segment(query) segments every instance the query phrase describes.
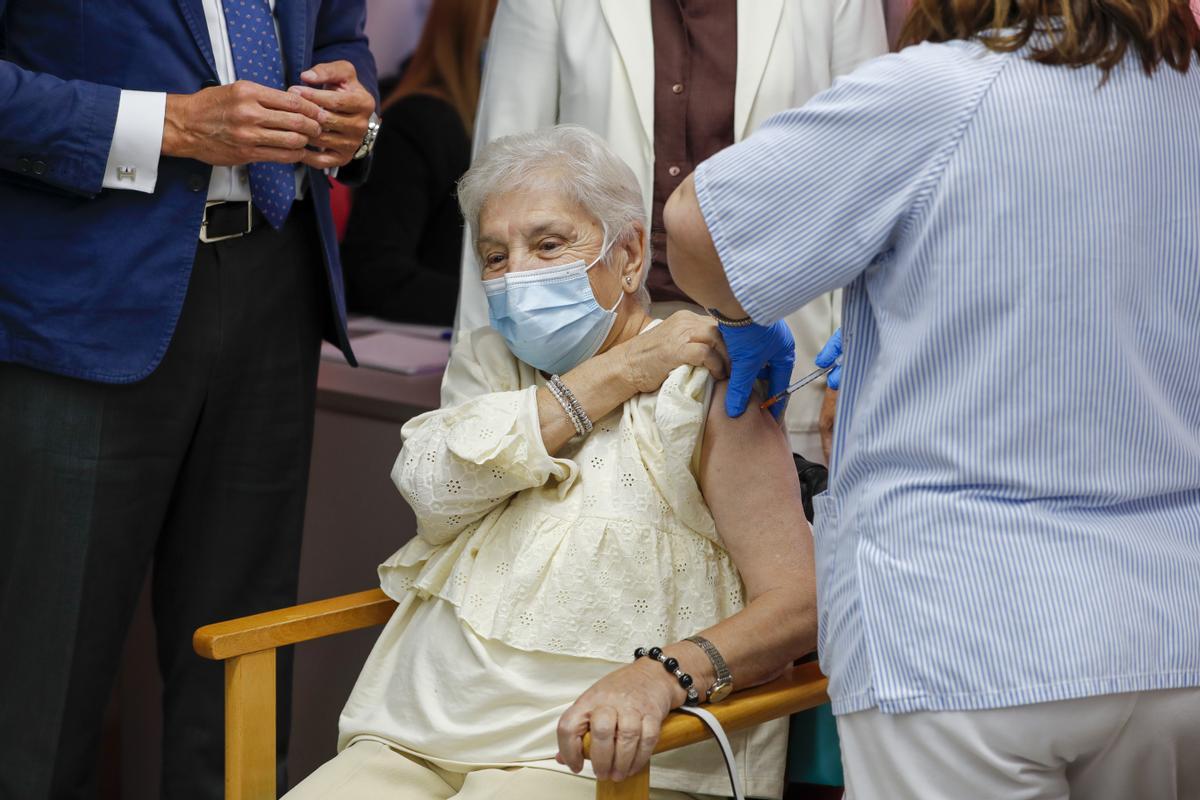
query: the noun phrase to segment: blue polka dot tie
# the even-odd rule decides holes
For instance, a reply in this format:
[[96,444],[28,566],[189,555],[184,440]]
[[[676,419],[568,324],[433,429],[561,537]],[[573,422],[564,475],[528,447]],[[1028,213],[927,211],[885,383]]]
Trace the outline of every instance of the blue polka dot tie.
[[[238,78],[281,90],[285,89],[283,63],[269,0],[222,0],[233,59]],[[275,229],[281,228],[295,198],[295,167],[290,164],[262,162],[248,165],[252,202]]]

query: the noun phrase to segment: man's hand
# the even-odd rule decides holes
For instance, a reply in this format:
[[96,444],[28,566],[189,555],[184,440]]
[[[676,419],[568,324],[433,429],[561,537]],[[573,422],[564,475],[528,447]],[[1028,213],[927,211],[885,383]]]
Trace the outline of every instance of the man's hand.
[[307,152],[302,162],[312,167],[326,169],[343,166],[350,162],[362,143],[367,132],[369,119],[376,107],[375,99],[357,79],[356,69],[351,62],[343,60],[316,65],[300,75],[306,86],[293,86],[288,91],[315,104],[325,110],[327,116],[322,120],[322,134],[311,144],[318,149]]
[[826,464],[830,463],[833,443],[838,391],[827,386],[825,392],[819,414],[818,428],[821,445]]
[[826,462],[829,463],[831,456],[838,390],[840,386],[842,367],[840,362],[843,350],[842,330],[839,326],[814,360],[816,365],[821,368],[836,365],[827,375],[827,386],[820,413],[818,427]]
[[167,95],[162,155],[195,159],[216,166],[231,166],[259,162],[298,163],[309,152],[305,148],[320,137],[327,113],[314,103],[293,93],[284,92],[247,81],[239,81],[232,84],[205,89],[191,95]]

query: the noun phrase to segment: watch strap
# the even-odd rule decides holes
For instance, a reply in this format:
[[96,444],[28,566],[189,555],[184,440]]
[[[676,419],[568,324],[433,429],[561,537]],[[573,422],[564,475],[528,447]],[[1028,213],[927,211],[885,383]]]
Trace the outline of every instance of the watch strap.
[[[706,654],[713,666],[716,674],[716,681],[713,688],[720,685],[732,684],[732,675],[724,659],[717,648],[707,639],[696,634],[685,639],[695,644]],[[713,690],[709,688],[710,696]]]
[[372,153],[381,125],[381,120],[377,113],[372,113],[368,123],[368,129],[359,148],[355,153],[353,157],[354,160],[361,160]]

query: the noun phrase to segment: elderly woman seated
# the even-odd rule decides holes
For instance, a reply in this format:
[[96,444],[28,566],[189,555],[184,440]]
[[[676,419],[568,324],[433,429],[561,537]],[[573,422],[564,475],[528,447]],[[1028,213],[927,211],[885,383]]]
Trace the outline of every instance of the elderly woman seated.
[[[649,263],[642,199],[635,176],[598,137],[579,127],[562,126],[500,139],[483,149],[458,191],[480,257],[493,326],[463,336],[453,351],[442,388],[442,408],[407,423],[392,478],[417,515],[419,535],[379,567],[383,589],[400,603],[369,658],[340,719],[340,753],[292,791],[288,798],[456,798],[520,800],[592,798],[595,778],[621,779],[647,764],[665,715],[685,703],[718,702],[730,691],[714,663],[723,657],[736,689],[767,681],[816,644],[810,533],[803,517],[801,492],[784,434],[768,413],[755,411],[733,420],[722,411],[723,344],[711,319],[687,312],[652,321],[642,283]],[[676,798],[729,793],[724,763],[715,745],[706,743],[654,757],[652,798]],[[786,720],[732,737],[747,790],[753,796],[781,797]],[[590,766],[583,761],[582,736],[593,735]],[[635,650],[656,646],[663,654],[635,659]]]

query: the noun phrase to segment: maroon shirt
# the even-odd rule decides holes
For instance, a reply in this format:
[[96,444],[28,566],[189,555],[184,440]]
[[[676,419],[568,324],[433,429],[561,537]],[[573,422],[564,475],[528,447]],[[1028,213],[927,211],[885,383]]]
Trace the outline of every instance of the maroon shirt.
[[734,142],[734,104],[737,68],[737,0],[651,0],[655,66],[654,125],[654,176],[651,238],[653,258],[647,286],[654,301],[689,299],[672,283],[667,267],[663,209],[670,194],[693,171],[696,165]]

